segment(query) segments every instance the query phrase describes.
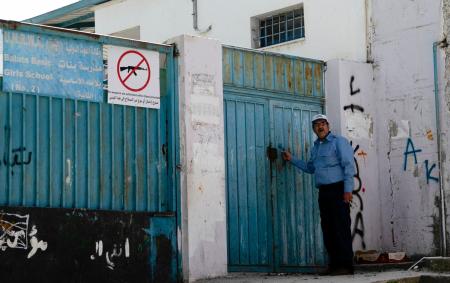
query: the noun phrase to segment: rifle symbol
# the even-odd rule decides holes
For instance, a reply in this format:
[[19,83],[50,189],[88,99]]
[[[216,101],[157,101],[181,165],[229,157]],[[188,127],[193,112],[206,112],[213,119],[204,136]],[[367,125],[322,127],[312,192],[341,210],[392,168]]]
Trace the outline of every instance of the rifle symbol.
[[132,71],[135,76],[137,76],[136,70],[148,70],[146,69],[141,67],[129,66],[123,66],[125,67],[120,67],[120,70],[121,72],[127,70],[127,73],[130,73]]

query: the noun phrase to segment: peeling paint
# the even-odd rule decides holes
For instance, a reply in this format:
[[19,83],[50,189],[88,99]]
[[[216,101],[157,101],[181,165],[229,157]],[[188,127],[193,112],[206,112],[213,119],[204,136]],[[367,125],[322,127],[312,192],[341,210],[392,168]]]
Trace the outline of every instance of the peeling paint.
[[345,119],[346,117],[348,135],[350,139],[371,139],[373,132],[373,119],[369,115],[360,112],[356,112],[346,111],[345,114]]
[[390,119],[389,124],[389,134],[391,139],[401,139],[406,138],[410,136],[410,121],[406,120],[402,120],[398,123]]
[[396,123],[395,122],[395,121],[390,120],[389,123],[389,134],[391,138],[394,137],[396,137],[398,133],[398,127]]
[[65,179],[65,183],[69,186],[70,186],[72,182],[72,178],[70,177],[72,177],[71,168],[72,170],[71,161],[70,159],[66,159],[67,173],[67,175]]

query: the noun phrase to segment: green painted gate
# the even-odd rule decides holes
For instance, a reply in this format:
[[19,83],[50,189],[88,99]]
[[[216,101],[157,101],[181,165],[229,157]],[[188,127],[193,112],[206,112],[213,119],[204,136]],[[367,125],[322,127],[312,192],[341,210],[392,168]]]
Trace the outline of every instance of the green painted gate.
[[326,260],[320,227],[317,198],[317,191],[314,187],[312,176],[300,172],[281,159],[281,149],[288,149],[296,155],[302,157],[309,156],[314,137],[311,126],[311,117],[323,110],[324,97],[323,84],[323,62],[299,58],[227,47],[223,47],[224,106],[226,143],[228,248],[228,265],[230,271],[293,272],[308,272],[325,265]]

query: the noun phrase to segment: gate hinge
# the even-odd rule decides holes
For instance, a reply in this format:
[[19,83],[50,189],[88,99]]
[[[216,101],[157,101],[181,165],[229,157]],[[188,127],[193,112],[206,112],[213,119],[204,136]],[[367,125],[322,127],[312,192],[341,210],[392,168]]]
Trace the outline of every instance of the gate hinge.
[[178,49],[176,44],[174,43],[172,44],[173,48],[173,57],[178,57],[180,54],[179,49]]

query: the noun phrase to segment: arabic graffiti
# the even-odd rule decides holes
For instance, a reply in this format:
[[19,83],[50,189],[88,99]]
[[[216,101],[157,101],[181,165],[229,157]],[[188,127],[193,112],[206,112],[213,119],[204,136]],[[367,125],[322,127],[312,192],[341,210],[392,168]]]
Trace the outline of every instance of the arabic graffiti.
[[27,249],[27,235],[29,215],[24,216],[13,214],[0,214],[0,248],[3,252],[8,248]]
[[[22,249],[26,250],[30,249],[27,258],[29,259],[34,256],[37,252],[39,250],[45,251],[48,246],[47,242],[40,240],[36,236],[38,232],[37,228],[34,224],[28,234],[29,215],[24,215],[4,213],[0,213],[0,251],[5,251],[9,248],[14,249]],[[28,242],[28,237],[30,238]]]
[[40,248],[43,252],[44,251],[46,250],[48,246],[47,242],[45,242],[41,240],[39,241],[36,236],[37,232],[37,229],[35,225],[33,225],[30,233],[29,234],[30,238],[31,236],[30,243],[31,247],[31,251],[29,252],[27,257],[28,259],[35,255],[35,254]]
[[[356,187],[353,191],[353,195],[358,202],[352,203],[352,207],[354,203],[354,205],[359,207],[359,211],[356,214],[353,226],[352,233],[352,242],[358,234],[359,238],[360,236],[362,248],[365,249],[366,247],[364,236],[365,236],[365,229],[363,216],[362,211],[363,213],[364,205],[363,200],[360,194],[361,191],[364,192],[364,190],[362,187],[362,181],[360,175],[359,165],[355,156],[354,159],[356,170],[354,177],[356,181]],[[354,149],[354,154],[356,154],[359,149],[359,145],[356,145]],[[352,140],[351,145],[353,146]]]
[[[26,147],[18,147],[20,148],[15,148],[10,151],[14,154],[12,163],[10,162],[8,157],[6,153],[4,156],[4,160],[3,158],[4,165],[13,167],[17,165],[27,165],[31,163],[32,153],[33,152],[28,152],[28,156],[25,162],[22,158],[26,152],[27,152]],[[20,155],[21,157],[18,156]]]
[[[116,257],[119,258],[123,256],[123,257],[128,258],[130,257],[130,245],[129,240],[130,239],[126,238],[123,250],[121,245],[113,244],[113,247],[112,252],[108,251],[105,252],[105,258],[107,266],[109,269],[114,270],[115,264],[112,260]],[[102,240],[98,240],[100,241],[96,241],[95,255],[91,255],[90,258],[91,260],[95,260],[96,256],[101,257],[103,256],[104,249],[104,245]]]
[[[12,169],[16,166],[25,165],[29,165],[32,160],[32,151],[27,151],[26,147],[22,146],[15,148],[10,149],[10,127],[6,126],[4,129],[4,139],[5,143],[4,148],[3,157],[0,161],[0,167],[3,165]],[[13,155],[11,159],[11,154]],[[12,174],[14,174],[13,172],[12,170]]]
[[[414,164],[416,164],[416,166],[418,162],[417,159],[417,154],[415,153],[418,153],[422,152],[422,149],[416,149],[413,142],[411,138],[407,138],[406,148],[404,152],[404,157],[403,170],[406,171],[408,162],[408,155],[413,155],[414,159]],[[433,163],[430,168],[429,164],[429,160],[425,160],[424,163],[425,164],[426,178],[426,180],[428,185],[430,180],[437,182],[439,182],[439,178],[431,175],[433,170],[437,167],[435,163]]]

